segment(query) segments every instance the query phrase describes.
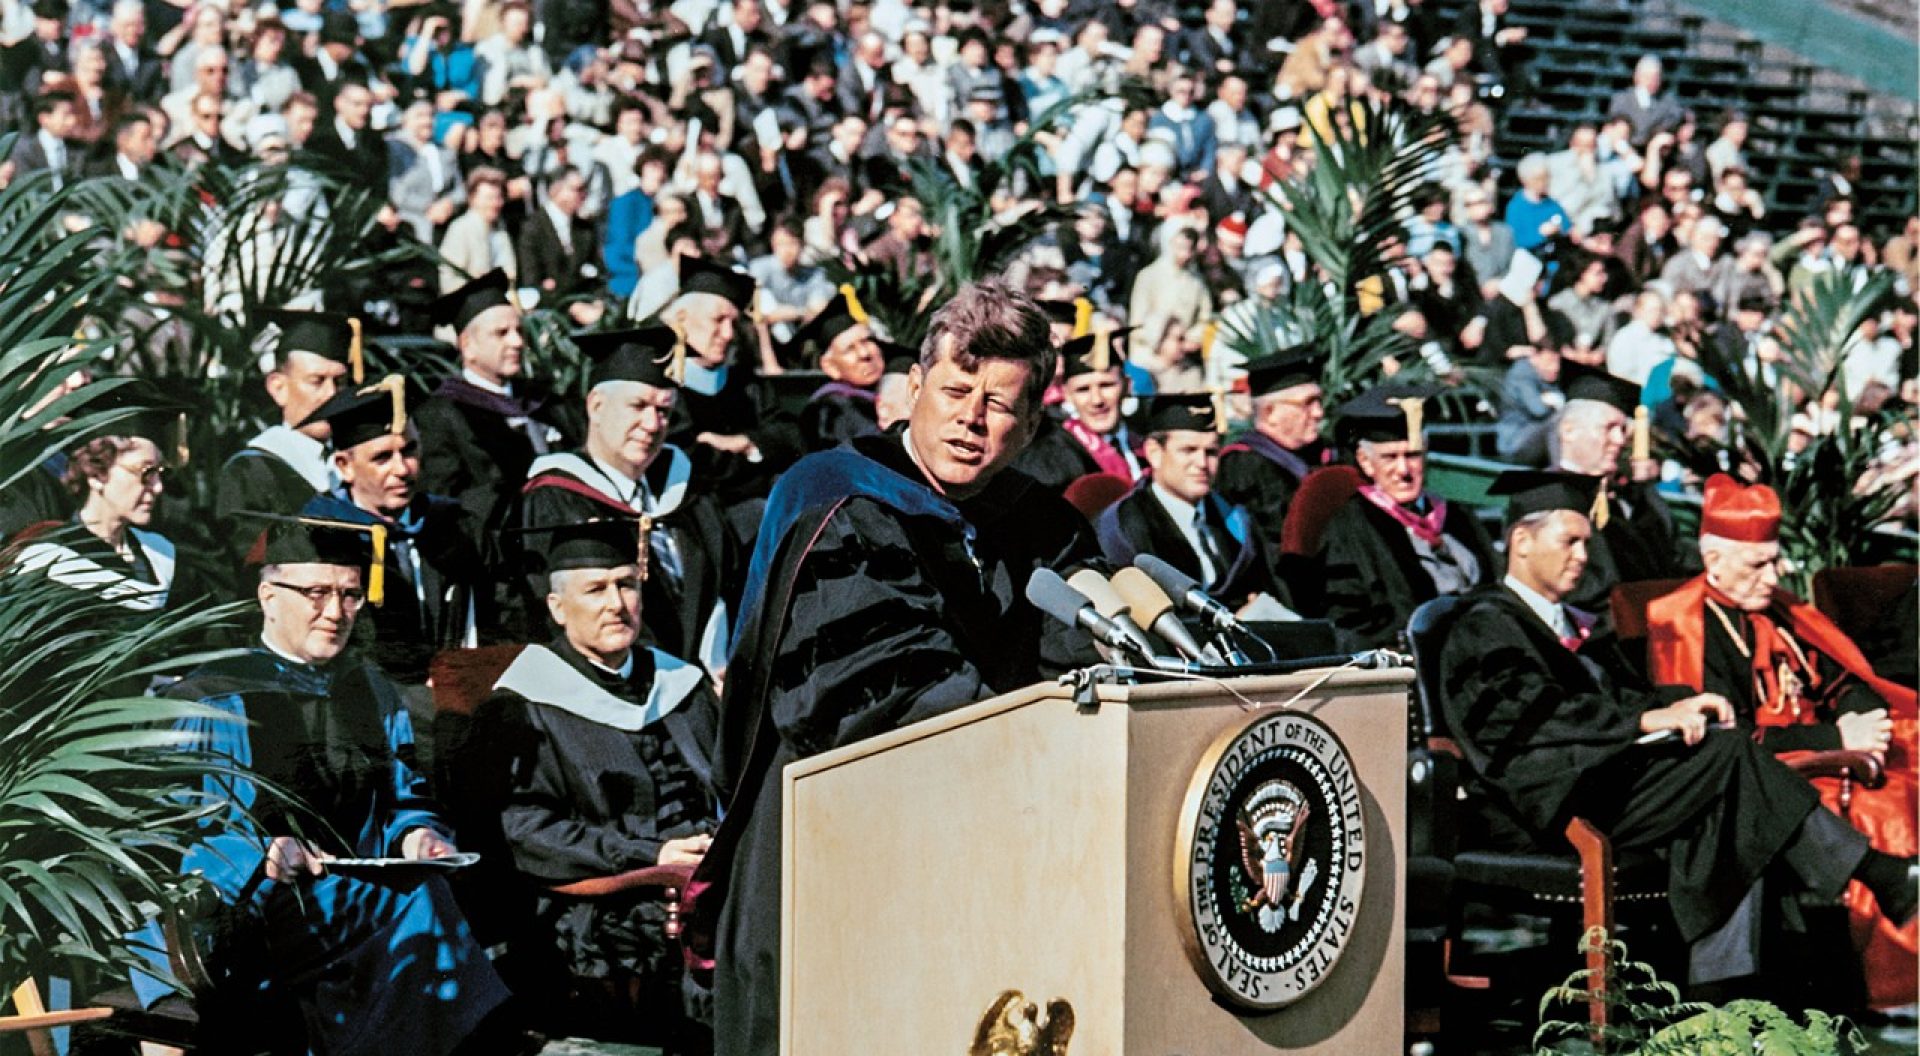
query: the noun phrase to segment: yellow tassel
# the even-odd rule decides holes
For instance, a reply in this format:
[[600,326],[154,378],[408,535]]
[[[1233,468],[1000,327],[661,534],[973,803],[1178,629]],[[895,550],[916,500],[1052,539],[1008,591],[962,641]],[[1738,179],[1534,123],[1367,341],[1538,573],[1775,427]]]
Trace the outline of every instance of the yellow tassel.
[[365,371],[361,320],[350,316],[347,321],[351,336],[348,352],[348,357],[353,380],[356,385],[364,382]]
[[1228,413],[1227,396],[1226,391],[1218,387],[1214,387],[1210,390],[1215,420],[1216,432],[1224,435],[1228,430]]
[[402,375],[394,374],[384,378],[379,382],[359,390],[358,395],[369,395],[383,390],[391,395],[392,409],[390,432],[394,435],[403,435],[406,429],[407,419],[405,396],[405,380]]
[[665,373],[667,377],[677,385],[683,385],[685,381],[687,349],[684,333],[679,327],[669,324],[676,338]]
[[1071,337],[1076,338],[1084,336],[1091,330],[1094,307],[1091,301],[1085,297],[1081,297],[1074,300],[1075,315]]
[[851,283],[844,283],[839,286],[839,291],[845,299],[848,312],[856,323],[864,325],[869,323],[870,318],[860,301],[854,287]]
[[1633,419],[1633,428],[1631,456],[1634,461],[1645,461],[1651,457],[1650,442],[1650,417],[1648,408],[1643,405],[1635,408]]
[[373,524],[369,529],[372,541],[372,559],[370,564],[367,591],[367,600],[376,606],[382,606],[384,599],[384,588],[385,582],[384,567],[387,545],[387,530],[383,524]]
[[1418,397],[1409,397],[1388,400],[1403,411],[1407,421],[1407,438],[1410,446],[1409,453],[1418,453],[1423,451],[1424,409],[1424,400]]
[[1203,328],[1200,343],[1200,351],[1203,364],[1209,362],[1218,331],[1218,324],[1210,320]]
[[1111,329],[1102,328],[1094,332],[1093,345],[1089,360],[1092,369],[1097,372],[1104,372],[1111,368]]
[[1604,482],[1596,491],[1593,504],[1589,512],[1589,518],[1596,530],[1603,529],[1609,521],[1610,511],[1608,489]]
[[185,412],[181,412],[176,418],[174,435],[175,443],[175,468],[187,466],[190,456],[188,426],[188,418]]

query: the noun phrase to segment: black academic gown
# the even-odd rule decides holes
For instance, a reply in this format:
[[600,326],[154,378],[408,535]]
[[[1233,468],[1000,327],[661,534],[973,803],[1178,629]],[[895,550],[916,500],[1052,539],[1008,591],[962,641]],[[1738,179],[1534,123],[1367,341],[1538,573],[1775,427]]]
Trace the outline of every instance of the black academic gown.
[[[1418,606],[1439,595],[1432,577],[1422,566],[1406,528],[1358,494],[1330,518],[1323,537],[1324,616],[1333,622],[1340,649],[1396,648],[1399,636]],[[1453,502],[1448,508],[1442,527],[1443,534],[1464,544],[1478,565],[1476,585],[1498,582],[1499,574],[1488,539],[1469,507]]]
[[854,437],[880,434],[873,392],[835,381],[823,386],[812,395],[800,415],[800,429],[807,452],[826,450]]
[[1321,464],[1321,445],[1317,443],[1299,452],[1289,450],[1261,434],[1252,433],[1222,451],[1213,490],[1227,502],[1247,510],[1271,568],[1281,568],[1280,555],[1284,521],[1288,509],[1306,474]]
[[678,1015],[680,963],[678,947],[664,936],[665,910],[652,891],[633,898],[569,899],[544,894],[546,887],[655,866],[664,842],[710,831],[715,826],[707,748],[711,743],[718,707],[703,670],[655,650],[635,649],[627,677],[596,667],[560,637],[545,646],[529,646],[504,673],[474,718],[473,743],[481,752],[468,756],[503,784],[498,823],[516,872],[543,890],[537,901],[538,930],[550,937],[576,977],[637,976],[670,1001],[661,1013]]
[[243,559],[264,527],[261,522],[235,517],[238,511],[264,512],[288,516],[294,515],[319,493],[308,479],[277,455],[257,447],[247,446],[233,456],[223,466],[217,478],[215,516],[228,529],[231,548],[236,561]]
[[443,650],[476,642],[482,626],[491,630],[493,600],[479,546],[464,509],[450,499],[421,494],[391,528],[385,561],[384,604],[363,609],[360,620],[372,624],[371,655],[387,674],[405,686],[425,685],[431,657]]
[[[1028,576],[1042,565],[1067,573],[1098,557],[1084,519],[1019,473],[1004,470],[977,496],[955,505],[927,488],[895,432],[810,456],[785,475],[771,497],[753,563],[722,709],[714,772],[728,819],[700,871],[726,890],[717,916],[715,1050],[723,1056],[776,1052],[780,995],[781,773],[787,763],[923,720],[1097,659],[1083,633],[1051,622],[1022,599]],[[702,907],[693,928],[714,924]]]
[[495,599],[503,616],[517,612],[522,599],[513,568],[504,560],[499,533],[506,525],[531,464],[538,455],[565,448],[570,440],[561,415],[549,405],[545,392],[529,382],[516,380],[513,398],[492,393],[459,377],[447,378],[413,414],[421,436],[422,490],[458,501],[483,540],[483,556],[497,585]]
[[[790,414],[781,411],[773,390],[754,371],[737,363],[728,368],[719,390],[711,395],[681,388],[670,421],[668,439],[693,458],[693,477],[702,491],[712,494],[728,514],[742,541],[750,544],[760,508],[779,474],[799,457],[804,447],[799,428]],[[701,433],[747,436],[759,450],[760,460],[725,452],[697,441]]]
[[1669,861],[1669,901],[1683,939],[1694,942],[1726,923],[1772,861],[1780,857],[1816,894],[1837,896],[1865,852],[1865,840],[1835,818],[1837,827],[1802,825],[1819,806],[1817,792],[1739,730],[1714,730],[1696,747],[1674,741],[1636,746],[1641,715],[1689,692],[1669,689],[1657,693],[1640,678],[1611,633],[1599,628],[1576,652],[1568,649],[1516,594],[1498,585],[1476,590],[1446,637],[1439,660],[1447,721],[1481,786],[1545,848],[1565,846],[1560,834],[1570,816],[1584,817],[1610,836],[1616,850],[1663,849]]
[[1670,511],[1652,483],[1638,483],[1615,487],[1610,497],[1607,525],[1594,531],[1588,542],[1588,564],[1575,590],[1568,598],[1568,603],[1584,609],[1605,611],[1613,588],[1623,582],[1685,578],[1701,570],[1697,547],[1689,545],[1683,550],[1677,539]]
[[1051,415],[1046,415],[1029,445],[1013,460],[1012,467],[1032,478],[1048,492],[1060,496],[1076,479],[1102,471],[1092,454]]
[[1206,592],[1235,610],[1260,593],[1277,596],[1276,580],[1262,548],[1252,534],[1250,519],[1243,509],[1229,506],[1214,493],[1200,504],[1220,553],[1212,579],[1204,578],[1200,556],[1152,491],[1150,481],[1143,481],[1095,520],[1095,531],[1105,558],[1116,566],[1127,566],[1141,553],[1159,557],[1202,584]]
[[[647,469],[647,484],[654,501],[649,573],[641,589],[644,639],[669,654],[718,670],[725,665],[732,613],[736,613],[744,565],[738,546],[714,497],[692,490],[692,461],[680,449],[668,444]],[[608,515],[607,503],[629,508],[625,496],[615,492],[626,482],[609,480],[582,451],[537,460],[522,497],[519,525],[578,523]],[[538,614],[541,629],[545,628],[546,571],[537,556],[538,544],[520,558],[528,570],[529,614]]]

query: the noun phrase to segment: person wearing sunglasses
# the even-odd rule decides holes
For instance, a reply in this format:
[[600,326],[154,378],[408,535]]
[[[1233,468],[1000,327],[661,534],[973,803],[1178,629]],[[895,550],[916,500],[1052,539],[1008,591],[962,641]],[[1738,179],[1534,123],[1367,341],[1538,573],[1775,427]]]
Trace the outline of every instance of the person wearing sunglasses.
[[166,483],[166,447],[174,416],[149,415],[154,421],[119,426],[126,435],[95,436],[68,453],[63,481],[80,506],[70,522],[44,522],[21,533],[28,540],[17,561],[22,569],[44,572],[49,578],[76,589],[89,591],[129,611],[150,613],[169,608],[170,603],[196,592],[180,590],[176,582],[176,552],[173,543],[153,528]]

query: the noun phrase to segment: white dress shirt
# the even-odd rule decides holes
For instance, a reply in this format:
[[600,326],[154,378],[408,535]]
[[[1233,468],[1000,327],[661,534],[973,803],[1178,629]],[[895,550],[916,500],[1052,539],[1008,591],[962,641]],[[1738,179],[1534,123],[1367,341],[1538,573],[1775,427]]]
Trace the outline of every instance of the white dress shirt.
[[[1208,555],[1208,547],[1203,544],[1201,536],[1201,519],[1204,515],[1201,508],[1174,495],[1156,482],[1150,485],[1151,492],[1179,529],[1199,560],[1202,574],[1199,578],[1203,584],[1212,584],[1220,572]],[[1219,543],[1216,537],[1215,546]]]

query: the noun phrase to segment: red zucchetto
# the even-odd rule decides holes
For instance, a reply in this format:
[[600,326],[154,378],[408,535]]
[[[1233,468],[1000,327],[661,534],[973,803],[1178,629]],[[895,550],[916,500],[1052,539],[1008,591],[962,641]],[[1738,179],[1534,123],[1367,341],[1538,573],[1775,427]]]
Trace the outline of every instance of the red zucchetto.
[[1726,474],[1715,474],[1706,481],[1700,533],[1739,542],[1760,543],[1776,541],[1779,537],[1781,506],[1776,491],[1764,484],[1745,486]]

